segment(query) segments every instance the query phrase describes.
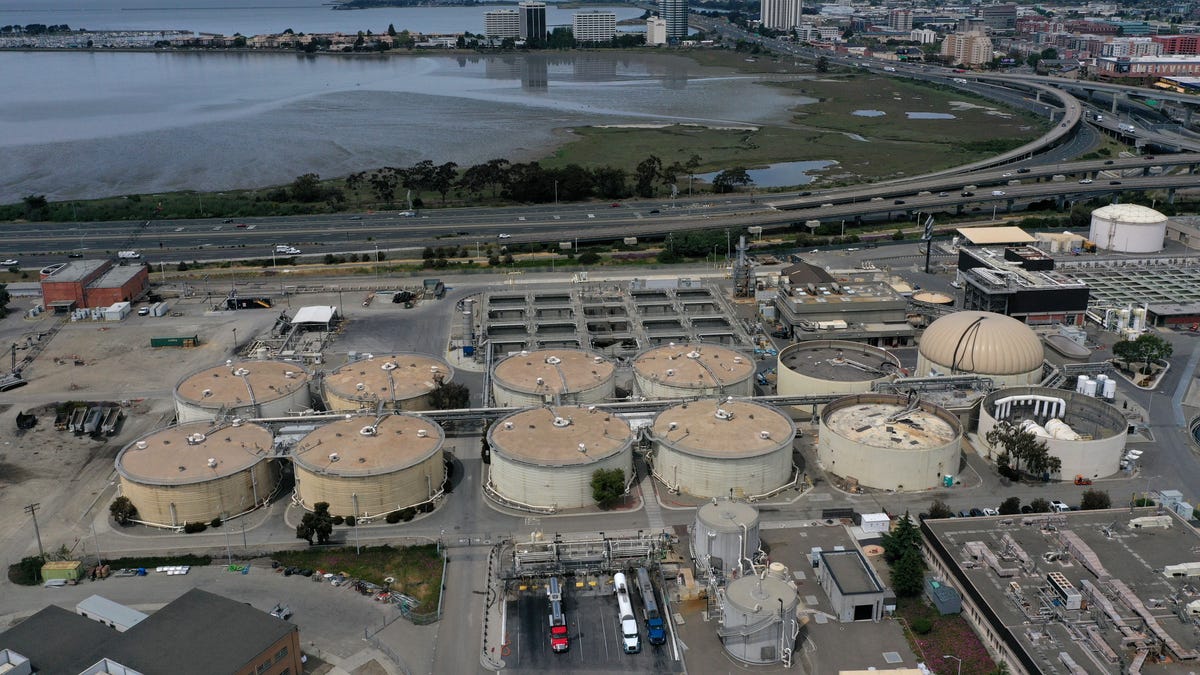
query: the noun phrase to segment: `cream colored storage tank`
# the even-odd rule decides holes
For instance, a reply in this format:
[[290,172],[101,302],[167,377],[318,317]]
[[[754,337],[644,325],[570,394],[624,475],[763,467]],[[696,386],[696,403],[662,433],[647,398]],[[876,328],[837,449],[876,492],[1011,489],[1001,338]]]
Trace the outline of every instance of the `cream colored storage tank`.
[[750,357],[721,345],[698,344],[669,344],[645,351],[636,357],[633,363],[635,382],[641,394],[652,399],[686,398],[728,396],[740,397],[753,395],[753,378],[756,362]]
[[792,443],[797,429],[789,417],[773,407],[751,401],[707,399],[676,405],[659,413],[651,428],[654,445],[653,468],[655,476],[672,490],[700,497],[748,498],[766,495],[787,484],[792,478]]
[[[728,576],[739,569],[739,562],[743,571],[747,570],[760,546],[759,517],[757,509],[747,503],[725,500],[713,500],[702,505],[697,509],[692,540],[693,556],[714,571],[719,571]],[[742,562],[745,557],[751,561]]]
[[774,664],[786,659],[791,662],[791,655],[799,629],[797,611],[800,604],[796,591],[789,583],[771,575],[760,577],[751,575],[741,577],[729,583],[723,592],[722,615],[718,633],[727,652],[731,657],[748,664]]
[[831,402],[821,412],[817,452],[818,461],[824,470],[846,479],[854,478],[861,486],[883,490],[916,491],[940,486],[943,475],[958,473],[963,430],[957,417],[941,407],[901,395],[867,393],[848,396]]
[[373,416],[360,416],[327,424],[308,434],[293,450],[296,484],[294,494],[301,505],[310,511],[317,502],[329,502],[332,515],[375,517],[430,501],[440,492],[446,476],[443,453],[444,433],[438,424],[421,416],[399,413],[386,415],[378,419]]
[[116,458],[121,494],[129,499],[138,510],[137,519],[158,526],[181,526],[188,522],[208,522],[218,517],[235,516],[265,504],[277,486],[279,474],[276,464],[270,460],[273,442],[272,433],[264,427],[248,423],[214,425],[210,422],[194,422],[167,428],[147,434],[122,449]]
[[502,418],[489,428],[488,437],[491,455],[486,493],[503,504],[532,510],[553,511],[594,506],[590,483],[595,470],[621,469],[627,482],[631,478],[633,434],[627,421],[600,410],[577,406],[560,406],[525,410]]
[[1089,238],[1100,249],[1131,253],[1144,253],[1161,251],[1164,247],[1167,219],[1165,215],[1153,209],[1135,204],[1112,204],[1094,210],[1091,215]]
[[825,394],[850,394],[870,391],[875,383],[894,380],[902,370],[899,360],[887,350],[860,343],[834,340],[815,340],[790,344],[779,353],[777,368],[777,393],[782,396],[791,396]]
[[1046,444],[1049,455],[1060,458],[1061,468],[1058,474],[1050,477],[1073,482],[1076,475],[1091,479],[1117,474],[1127,438],[1128,422],[1120,410],[1098,398],[1067,390],[1032,386],[1009,388],[993,392],[983,399],[979,415],[979,448],[992,461],[1003,451],[1000,447],[993,448],[985,439],[1001,420],[1017,426],[1027,425],[1031,431],[1040,426],[1048,436],[1037,439]]
[[404,411],[418,411],[431,409],[430,393],[441,383],[450,382],[453,376],[452,368],[442,359],[418,354],[399,353],[388,355],[378,355],[349,363],[326,375],[323,381],[323,390],[327,409],[334,411],[375,410],[382,401],[385,410]]
[[1001,314],[978,311],[963,311],[944,316],[934,321],[920,336],[916,376],[920,377],[974,374],[991,378],[997,387],[1034,384],[1041,382],[1044,351],[1041,341],[1033,330],[1018,320]]
[[918,291],[911,296],[914,301],[941,306],[949,306],[953,305],[955,300],[952,296],[937,292],[931,291]]
[[563,405],[594,403],[610,400],[615,392],[615,367],[612,361],[596,352],[577,349],[545,349],[515,354],[500,361],[493,369],[492,388],[495,405],[501,407],[524,407],[555,403]]
[[174,397],[178,422],[211,421],[222,415],[244,418],[259,417],[277,417],[310,409],[309,372],[299,364],[289,362],[263,360],[232,362],[198,371],[182,379],[175,388]]

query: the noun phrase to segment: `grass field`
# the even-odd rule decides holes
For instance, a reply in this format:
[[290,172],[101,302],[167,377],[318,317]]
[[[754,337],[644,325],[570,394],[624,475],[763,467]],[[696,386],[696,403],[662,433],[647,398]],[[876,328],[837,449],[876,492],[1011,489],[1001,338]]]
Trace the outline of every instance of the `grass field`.
[[401,547],[381,546],[363,547],[361,554],[356,555],[352,547],[329,549],[309,549],[294,551],[281,551],[270,556],[282,565],[299,567],[335,573],[346,573],[352,578],[364,580],[382,586],[389,577],[395,580],[390,585],[392,589],[419,600],[418,611],[427,612],[436,609],[442,583],[443,564],[441,556],[433,544],[419,546]]

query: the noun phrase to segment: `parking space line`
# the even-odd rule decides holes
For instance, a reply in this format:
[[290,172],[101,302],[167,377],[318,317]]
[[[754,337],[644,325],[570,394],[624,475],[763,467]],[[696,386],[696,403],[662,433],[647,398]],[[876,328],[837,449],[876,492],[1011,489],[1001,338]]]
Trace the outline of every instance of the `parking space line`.
[[609,641],[607,637],[607,631],[606,627],[607,621],[603,620],[600,621],[600,625],[602,629],[603,638],[603,642],[605,649],[605,656],[606,660],[610,658],[609,649],[608,645]]

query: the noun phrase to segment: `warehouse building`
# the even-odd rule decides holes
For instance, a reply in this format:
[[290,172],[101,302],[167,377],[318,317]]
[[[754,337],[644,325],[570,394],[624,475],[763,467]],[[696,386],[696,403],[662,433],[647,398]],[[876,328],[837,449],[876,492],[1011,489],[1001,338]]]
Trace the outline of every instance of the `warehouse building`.
[[827,551],[818,549],[811,554],[818,576],[818,582],[831,601],[835,614],[840,622],[877,621],[883,619],[886,608],[895,606],[895,597],[884,585],[865,558],[857,549]]
[[958,277],[963,286],[963,309],[983,311],[1006,315],[1030,325],[1066,324],[1084,325],[1090,295],[1087,284],[1055,271],[1055,259],[1042,250],[1031,246],[1009,246],[1002,249],[965,247],[959,248]]
[[41,270],[41,286],[44,306],[57,312],[67,312],[79,308],[108,307],[121,302],[134,302],[149,292],[149,275],[146,265],[114,266],[110,260],[73,260],[66,263],[50,266]]

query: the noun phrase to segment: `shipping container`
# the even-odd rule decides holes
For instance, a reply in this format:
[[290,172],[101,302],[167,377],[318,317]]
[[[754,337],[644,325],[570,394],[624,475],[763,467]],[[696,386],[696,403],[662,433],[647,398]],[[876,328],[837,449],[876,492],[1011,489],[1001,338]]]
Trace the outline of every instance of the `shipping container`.
[[72,581],[78,580],[82,577],[83,567],[81,561],[52,561],[44,563],[41,570],[43,580],[60,579]]
[[150,347],[194,347],[200,344],[198,336],[194,335],[190,336],[164,337],[152,337],[150,343]]

